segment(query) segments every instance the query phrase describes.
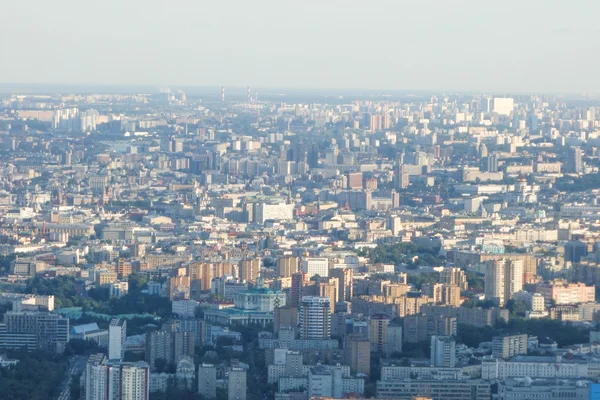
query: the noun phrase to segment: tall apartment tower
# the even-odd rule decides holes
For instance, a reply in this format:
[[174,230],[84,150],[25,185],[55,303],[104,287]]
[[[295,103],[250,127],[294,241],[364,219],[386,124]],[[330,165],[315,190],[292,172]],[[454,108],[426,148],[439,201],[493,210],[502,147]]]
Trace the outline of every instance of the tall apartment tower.
[[109,334],[108,357],[110,361],[115,360],[119,361],[123,360],[125,351],[126,333],[126,319],[121,319],[114,318],[110,321],[109,328]]
[[321,297],[325,297],[329,298],[330,302],[329,301],[330,307],[330,313],[334,313],[334,305],[339,301],[338,286],[338,282],[337,278],[331,278],[329,282],[319,282],[318,287],[319,293],[317,294]]
[[104,354],[97,354],[89,356],[84,374],[85,386],[85,400],[114,400],[118,399],[137,400],[148,400],[150,391],[149,386],[149,367],[145,362],[129,363],[117,361],[109,361]]
[[228,385],[228,400],[246,400],[247,384],[247,371],[243,368],[234,367],[229,370]]
[[331,326],[330,305],[330,299],[326,297],[309,296],[302,297],[300,312],[300,339],[329,339],[330,337]]
[[371,346],[371,351],[376,352],[387,353],[388,330],[388,326],[390,319],[387,315],[381,314],[375,314],[370,317],[369,322],[369,338]]
[[354,374],[363,374],[370,375],[370,362],[371,346],[369,340],[358,336],[349,336],[347,339],[345,349],[345,364],[350,366],[351,372]]
[[498,259],[488,261],[485,277],[485,295],[486,299],[494,301],[502,307],[506,302],[512,298],[513,294],[522,290],[523,286],[523,260],[512,260]]
[[260,258],[255,259],[241,260],[239,270],[239,276],[240,280],[244,280],[250,282],[255,282],[260,275],[261,263],[262,262]]
[[583,156],[582,150],[578,147],[573,147],[569,148],[567,155],[566,172],[575,173],[579,173],[583,172],[583,165],[582,154]]
[[456,285],[460,287],[460,289],[464,291],[468,289],[468,285],[467,280],[465,273],[461,268],[455,267],[451,267],[449,268],[445,268],[441,271],[440,276],[440,283],[451,284]]
[[431,353],[430,364],[435,367],[442,367],[453,368],[456,363],[456,355],[455,340],[450,336],[434,336],[431,337]]
[[288,277],[297,272],[299,267],[299,261],[298,257],[282,257],[277,260],[276,274],[280,277]]
[[292,279],[290,291],[290,305],[294,307],[300,307],[301,303],[302,296],[302,292],[305,279],[306,278],[304,272],[300,271],[292,274]]
[[198,392],[203,398],[208,400],[216,398],[216,367],[211,364],[204,364],[204,363],[198,366]]
[[339,301],[351,301],[353,296],[353,270],[349,268],[335,268],[329,270],[329,276],[338,279],[338,295]]

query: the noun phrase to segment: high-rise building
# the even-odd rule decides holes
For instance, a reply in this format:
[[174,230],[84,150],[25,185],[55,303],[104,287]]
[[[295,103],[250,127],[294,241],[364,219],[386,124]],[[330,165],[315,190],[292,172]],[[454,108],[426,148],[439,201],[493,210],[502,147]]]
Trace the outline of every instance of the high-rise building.
[[580,241],[568,241],[564,246],[564,261],[569,261],[575,263],[581,262],[581,258],[587,256],[588,250],[586,244]]
[[329,260],[326,258],[304,258],[302,266],[302,271],[307,274],[307,276],[309,279],[317,275],[321,277],[329,277]]
[[581,149],[578,147],[572,146],[574,147],[570,147],[567,153],[567,158],[565,171],[571,173],[581,173],[584,169],[582,157],[583,154]]
[[513,112],[514,108],[514,98],[493,98],[493,112],[503,116],[509,116]]
[[276,307],[274,310],[274,332],[279,333],[280,329],[292,329],[296,330],[298,325],[298,308],[290,306],[284,306],[282,307]]
[[353,270],[349,268],[334,268],[329,270],[329,277],[337,278],[338,282],[338,295],[339,301],[351,301],[353,296]]
[[330,299],[326,297],[310,296],[303,296],[302,299],[300,311],[300,339],[329,339],[331,330]]
[[175,276],[168,279],[169,300],[182,300],[190,298],[190,277],[184,276]]
[[277,276],[282,277],[288,277],[297,272],[299,267],[299,261],[298,257],[280,257],[277,261],[276,270]]
[[461,302],[460,297],[460,287],[456,285],[452,284],[442,284],[442,298],[441,300],[443,304],[448,305],[456,306],[460,306]]
[[85,400],[149,400],[149,367],[145,362],[129,363],[117,361],[109,361],[102,353],[89,356],[84,374],[85,390]]
[[198,392],[204,399],[208,400],[216,398],[216,369],[215,365],[202,363],[198,368]]
[[260,258],[255,258],[257,259],[253,259],[241,260],[239,268],[239,278],[244,281],[252,282],[256,282],[257,279],[260,275],[261,264],[262,262]]
[[401,353],[402,351],[403,334],[401,325],[396,325],[390,324],[387,328],[387,354],[390,355],[393,353]]
[[486,299],[491,300],[502,306],[512,298],[513,294],[522,290],[523,286],[523,260],[496,259],[486,262],[485,287],[485,295]]
[[528,348],[528,336],[525,334],[520,334],[516,335],[510,335],[494,336],[492,342],[492,355],[498,358],[507,359],[516,355],[527,354]]
[[195,350],[195,336],[193,332],[189,331],[167,331],[163,325],[163,330],[148,332],[146,333],[145,354],[145,359],[153,369],[156,359],[163,359],[168,363],[176,364],[185,357],[194,358]]
[[108,356],[109,360],[116,360],[120,361],[124,359],[126,336],[126,320],[118,318],[112,318],[109,324],[109,341]]
[[440,283],[456,285],[460,287],[460,289],[464,291],[468,289],[468,285],[467,280],[465,273],[461,268],[455,267],[451,267],[449,268],[445,268],[441,271],[440,276]]
[[360,374],[370,375],[370,364],[371,346],[369,340],[361,337],[352,335],[347,337],[344,354],[345,354],[345,364],[350,366],[351,373]]
[[292,274],[290,293],[290,305],[294,307],[300,307],[301,303],[303,288],[304,283],[306,278],[306,274],[301,271]]
[[319,293],[317,294],[321,297],[325,297],[329,298],[330,302],[330,312],[333,313],[334,311],[334,305],[339,301],[338,294],[338,282],[337,278],[330,278],[330,282],[319,282],[318,287]]
[[455,366],[456,362],[456,355],[455,340],[449,336],[434,336],[431,337],[431,350],[430,365],[437,367],[446,367],[451,368]]
[[388,331],[388,326],[390,319],[387,315],[381,314],[374,314],[369,319],[369,338],[371,346],[371,351],[376,352],[386,353],[387,349]]
[[246,400],[247,386],[247,372],[244,368],[234,367],[229,370],[228,381],[228,400]]

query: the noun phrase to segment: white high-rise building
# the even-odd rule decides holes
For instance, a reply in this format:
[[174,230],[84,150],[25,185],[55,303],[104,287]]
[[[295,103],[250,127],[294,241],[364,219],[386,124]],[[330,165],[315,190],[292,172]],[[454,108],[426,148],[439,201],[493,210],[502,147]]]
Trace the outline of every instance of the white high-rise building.
[[493,98],[493,112],[502,115],[507,116],[511,114],[514,109],[514,98]]
[[122,360],[124,356],[125,349],[126,333],[126,320],[122,319],[113,318],[110,322],[109,327],[109,343],[108,354],[109,360]]
[[456,355],[455,340],[450,336],[434,336],[431,337],[431,350],[430,365],[436,367],[446,367],[451,368],[455,366],[456,362]]
[[331,330],[330,303],[329,297],[307,296],[302,297],[300,312],[300,339],[329,339]]
[[302,271],[306,273],[309,279],[318,274],[321,277],[329,277],[329,260],[326,258],[304,258],[302,265]]
[[96,354],[89,357],[84,374],[85,384],[85,400],[149,400],[149,366],[145,362],[129,363],[108,361],[105,355],[101,354]]

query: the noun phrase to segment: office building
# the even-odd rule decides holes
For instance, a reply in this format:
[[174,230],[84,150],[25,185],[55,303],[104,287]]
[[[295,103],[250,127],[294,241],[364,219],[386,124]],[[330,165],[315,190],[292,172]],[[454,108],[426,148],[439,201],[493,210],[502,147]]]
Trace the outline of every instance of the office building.
[[102,353],[89,356],[86,366],[83,378],[85,391],[85,400],[148,400],[150,391],[149,384],[149,367],[145,362],[130,363],[110,361]]
[[120,361],[124,358],[126,337],[126,320],[122,319],[112,318],[109,324],[109,330],[108,357],[110,361],[116,360]]
[[425,396],[437,400],[451,399],[456,400],[489,400],[491,397],[491,383],[480,380],[456,380],[452,381],[444,380],[420,380],[407,379],[403,380],[381,380],[377,382],[377,393],[376,397],[382,399],[410,399],[413,397]]
[[328,297],[308,296],[303,296],[301,302],[299,327],[301,339],[329,339],[331,328],[330,301]]
[[329,260],[326,258],[304,258],[302,266],[302,271],[306,274],[309,279],[317,275],[321,277],[329,277]]
[[580,241],[570,241],[565,244],[564,249],[564,261],[575,263],[579,263],[583,257],[588,256],[588,250],[586,244]]
[[502,116],[509,116],[513,112],[514,106],[514,98],[503,98],[497,97],[493,99],[493,112]]
[[247,386],[247,372],[244,368],[234,367],[229,370],[228,381],[228,400],[246,400]]
[[215,365],[202,363],[198,368],[198,392],[204,399],[208,400],[216,398],[216,381],[217,373]]
[[453,368],[456,364],[456,344],[454,339],[450,336],[434,336],[431,337],[431,349],[430,366]]
[[292,204],[287,204],[283,202],[278,203],[274,203],[270,204],[266,203],[258,203],[254,205],[253,216],[253,221],[260,224],[264,224],[268,220],[292,220],[294,216],[294,211],[293,213],[294,205]]
[[0,348],[24,348],[28,350],[42,350],[51,352],[62,353],[70,338],[69,319],[56,314],[45,312],[33,312],[25,311],[21,312],[9,311],[4,314],[4,323],[0,325]]
[[525,334],[520,334],[518,335],[510,335],[494,336],[492,342],[492,355],[497,358],[507,359],[516,355],[523,354],[527,354],[528,346],[528,336]]

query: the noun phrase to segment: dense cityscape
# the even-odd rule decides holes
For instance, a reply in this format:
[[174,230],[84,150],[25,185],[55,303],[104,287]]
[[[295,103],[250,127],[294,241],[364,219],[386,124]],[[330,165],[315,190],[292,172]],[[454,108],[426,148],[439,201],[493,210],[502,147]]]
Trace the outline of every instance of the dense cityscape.
[[12,399],[203,399],[232,400],[387,399],[528,400],[597,399],[600,394],[600,310],[595,289],[600,282],[600,99],[590,96],[424,93],[362,94],[286,93],[219,87],[205,90],[162,89],[151,92],[5,93],[0,99],[0,392]]

